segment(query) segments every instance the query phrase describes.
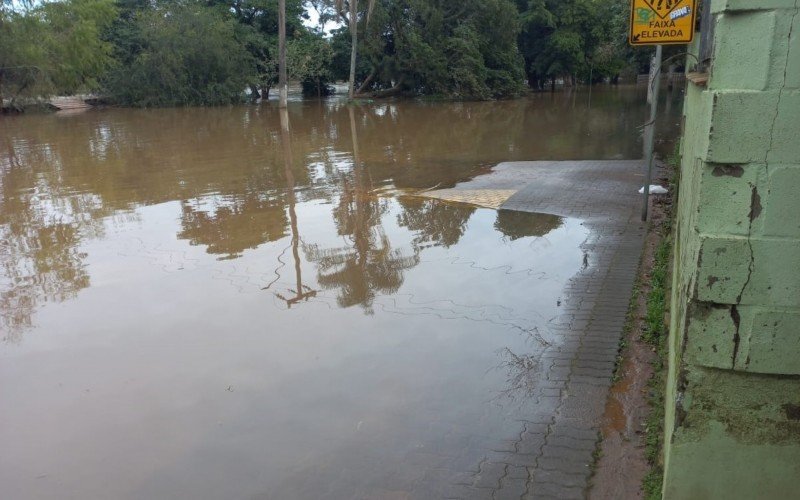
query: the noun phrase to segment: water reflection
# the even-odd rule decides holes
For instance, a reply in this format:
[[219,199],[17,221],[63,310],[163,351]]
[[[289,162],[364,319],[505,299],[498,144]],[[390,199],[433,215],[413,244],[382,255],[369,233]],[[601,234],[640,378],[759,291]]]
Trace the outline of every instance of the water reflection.
[[430,473],[430,460],[445,460],[441,468],[471,467],[513,428],[521,412],[488,404],[500,395],[522,394],[542,376],[534,362],[546,347],[560,341],[546,329],[566,280],[581,267],[586,230],[580,222],[399,195],[416,189],[449,187],[483,174],[499,161],[518,159],[637,157],[640,149],[634,131],[647,113],[636,92],[595,92],[591,110],[555,95],[510,102],[443,104],[400,102],[350,107],[338,101],[294,103],[283,113],[268,106],[158,110],[109,110],[69,116],[25,116],[2,119],[0,162],[0,316],[6,342],[0,346],[0,379],[16,381],[0,387],[0,496],[25,499],[60,496],[123,498],[306,498],[381,497],[388,490],[408,493]]
[[[271,107],[158,110],[115,110],[69,116],[26,116],[2,119],[4,150],[0,157],[3,196],[0,208],[4,268],[1,315],[7,328],[16,331],[32,324],[37,304],[73,297],[90,283],[78,248],[82,240],[103,237],[103,217],[136,217],[135,207],[181,200],[181,228],[176,235],[223,259],[237,258],[263,244],[293,235],[292,255],[302,246],[308,258],[318,263],[321,286],[340,289],[342,305],[362,304],[367,311],[375,291],[393,292],[402,282],[402,271],[415,264],[419,250],[431,245],[452,246],[462,236],[473,209],[440,203],[401,200],[400,224],[417,233],[412,250],[399,254],[381,231],[379,220],[385,209],[379,190],[449,187],[483,173],[499,161],[520,159],[627,158],[640,156],[637,128],[646,113],[640,89],[595,91],[590,108],[587,94],[542,94],[523,100],[488,103],[383,103],[370,106],[348,106],[340,101],[297,103],[282,117]],[[301,243],[293,204],[314,199],[329,200],[343,244],[329,249]],[[537,234],[553,223],[543,220],[540,230],[514,223],[515,213],[499,213],[496,227],[514,237]],[[678,108],[667,95],[669,107],[662,120],[675,122]],[[288,143],[293,132],[280,126],[294,124],[294,144]],[[665,122],[660,130],[673,130]]]
[[193,245],[204,245],[209,254],[219,254],[221,259],[239,258],[246,249],[254,249],[266,242],[277,241],[286,235],[287,223],[284,204],[282,200],[256,193],[244,193],[240,196],[218,197],[208,197],[181,202],[181,231],[177,234],[178,238],[187,240]]
[[561,224],[561,218],[555,216],[544,214],[540,214],[536,219],[532,219],[525,213],[502,209],[498,210],[497,217],[494,227],[512,240],[534,236],[543,236],[555,229]]
[[[5,150],[1,156],[4,229],[12,240],[30,228],[41,228],[65,209],[76,218],[73,238],[62,237],[65,243],[92,236],[99,218],[133,210],[137,206],[182,199],[182,231],[177,235],[223,258],[235,258],[245,251],[285,236],[287,229],[287,182],[294,184],[299,200],[323,198],[339,204],[337,215],[344,235],[355,236],[353,225],[359,222],[359,246],[370,237],[366,228],[381,208],[377,200],[367,200],[372,189],[448,187],[481,173],[499,161],[520,159],[627,158],[640,156],[637,128],[644,116],[641,91],[623,90],[595,91],[590,108],[587,94],[542,94],[523,100],[492,103],[424,103],[398,102],[352,107],[337,101],[297,104],[288,111],[299,134],[293,146],[297,160],[289,169],[283,168],[280,121],[275,110],[269,107],[158,110],[116,110],[65,117],[29,116],[2,119]],[[409,227],[428,224],[433,240],[448,246],[465,222],[430,212],[435,205],[441,213],[453,209],[429,203],[406,215]],[[673,105],[662,120],[677,121],[677,106]],[[63,261],[76,259],[65,250]],[[364,260],[364,248],[354,248]],[[13,230],[9,218],[18,220]],[[661,123],[661,130],[675,129]]]
[[339,175],[341,183],[338,199],[332,212],[338,234],[346,245],[333,248],[322,248],[317,245],[308,245],[305,250],[309,260],[318,264],[318,282],[324,288],[338,290],[337,303],[342,307],[360,305],[368,312],[372,312],[372,304],[377,293],[390,294],[396,292],[403,283],[403,271],[416,265],[420,260],[416,252],[412,255],[404,255],[402,250],[394,249],[382,226],[382,219],[386,212],[388,200],[382,199],[373,193],[373,183],[370,172],[360,160],[357,129],[355,123],[355,113],[352,107],[348,107],[352,145],[353,166],[349,173]]
[[437,201],[406,198],[398,200],[403,207],[403,211],[398,221],[400,225],[418,234],[414,239],[414,246],[419,250],[431,246],[442,246],[446,248],[456,244],[466,231],[467,224],[475,209],[468,205],[460,204],[442,203]]

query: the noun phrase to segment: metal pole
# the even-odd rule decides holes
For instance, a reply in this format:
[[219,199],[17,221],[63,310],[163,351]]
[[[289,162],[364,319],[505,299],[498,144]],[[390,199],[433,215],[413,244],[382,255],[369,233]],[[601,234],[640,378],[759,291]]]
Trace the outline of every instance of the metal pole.
[[648,216],[649,198],[649,190],[652,174],[652,169],[654,158],[654,147],[655,125],[660,84],[660,69],[662,58],[662,46],[657,44],[655,56],[652,61],[653,68],[651,68],[649,85],[652,90],[652,96],[649,121],[645,130],[645,153],[643,201],[641,220],[646,221]]

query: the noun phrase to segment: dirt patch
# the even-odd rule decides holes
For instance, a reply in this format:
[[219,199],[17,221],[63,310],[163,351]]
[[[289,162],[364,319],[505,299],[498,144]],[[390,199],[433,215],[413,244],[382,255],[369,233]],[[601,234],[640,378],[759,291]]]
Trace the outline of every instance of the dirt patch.
[[[651,409],[649,404],[652,378],[654,373],[653,365],[657,357],[656,349],[644,339],[647,329],[647,299],[651,286],[651,276],[654,266],[657,249],[667,231],[672,196],[651,196],[649,229],[646,239],[620,352],[620,360],[605,408],[602,432],[603,437],[588,499],[635,499],[644,498],[642,483],[651,468],[646,451],[646,428]],[[663,185],[669,185],[668,170],[662,164],[657,173],[658,182]]]

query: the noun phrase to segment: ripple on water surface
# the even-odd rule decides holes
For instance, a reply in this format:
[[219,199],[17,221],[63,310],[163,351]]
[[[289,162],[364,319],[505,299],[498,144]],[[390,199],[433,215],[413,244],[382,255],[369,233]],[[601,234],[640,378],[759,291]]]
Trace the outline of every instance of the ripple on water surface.
[[[152,116],[140,111],[87,114],[67,123],[56,117],[26,118],[9,134],[0,157],[3,195],[0,213],[3,343],[0,347],[0,490],[6,498],[133,498],[319,498],[388,497],[397,491],[423,498],[519,437],[520,421],[537,410],[532,394],[543,375],[536,359],[562,340],[549,330],[565,284],[581,268],[587,231],[579,220],[490,209],[398,194],[424,188],[447,188],[485,173],[500,153],[528,148],[521,139],[483,156],[480,144],[452,144],[441,151],[402,119],[415,114],[401,107],[373,115],[368,110],[306,108],[294,109],[291,135],[282,134],[274,111],[257,108],[170,111]],[[477,113],[499,126],[485,105],[460,104],[439,113],[421,105],[419,127],[433,120],[443,128]],[[376,126],[393,127],[393,133],[375,137]],[[497,131],[480,130],[493,142]]]

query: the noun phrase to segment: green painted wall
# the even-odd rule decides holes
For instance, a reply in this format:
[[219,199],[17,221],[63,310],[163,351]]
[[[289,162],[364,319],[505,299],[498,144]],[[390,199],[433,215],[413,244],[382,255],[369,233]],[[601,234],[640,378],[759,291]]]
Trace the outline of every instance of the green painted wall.
[[689,83],[685,102],[680,191],[677,214],[670,326],[667,400],[664,495],[665,499],[752,498],[785,499],[800,498],[800,0],[711,0],[715,26],[713,63],[707,88]]

